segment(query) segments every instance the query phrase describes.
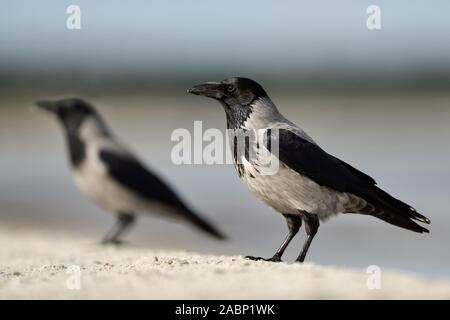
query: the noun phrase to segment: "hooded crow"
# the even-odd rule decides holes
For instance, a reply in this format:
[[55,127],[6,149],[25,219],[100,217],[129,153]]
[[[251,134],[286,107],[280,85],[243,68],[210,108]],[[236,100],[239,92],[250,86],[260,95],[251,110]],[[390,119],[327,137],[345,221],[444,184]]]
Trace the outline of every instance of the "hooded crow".
[[36,101],[37,106],[55,115],[62,125],[68,146],[69,158],[75,182],[81,192],[103,209],[117,216],[117,224],[107,233],[102,242],[116,244],[120,243],[120,237],[135,220],[137,214],[150,213],[191,223],[211,236],[220,239],[224,238],[221,232],[193,211],[166,183],[153,173],[148,170],[140,161],[121,144],[111,132],[98,112],[88,103],[78,98],[72,98],[54,101]]
[[[210,82],[198,85],[187,91],[193,94],[208,97],[219,101],[225,110],[228,130],[259,130],[271,135],[278,143],[278,153],[273,155],[279,160],[278,170],[273,175],[261,174],[262,169],[257,162],[250,162],[245,159],[237,159],[236,150],[234,156],[235,165],[241,180],[255,196],[286,217],[289,233],[273,257],[266,259],[258,257],[247,257],[254,260],[280,261],[285,250],[304,222],[307,236],[306,241],[296,261],[303,262],[311,243],[319,228],[319,222],[339,213],[355,213],[373,216],[396,226],[420,233],[429,231],[412,220],[429,224],[430,220],[417,212],[414,208],[390,195],[378,187],[374,179],[341,160],[327,153],[309,136],[300,128],[282,115],[260,85],[251,79],[243,78],[232,78],[217,82]],[[253,144],[251,148],[265,148],[264,152],[271,151],[271,144]],[[250,146],[244,145],[247,150]]]

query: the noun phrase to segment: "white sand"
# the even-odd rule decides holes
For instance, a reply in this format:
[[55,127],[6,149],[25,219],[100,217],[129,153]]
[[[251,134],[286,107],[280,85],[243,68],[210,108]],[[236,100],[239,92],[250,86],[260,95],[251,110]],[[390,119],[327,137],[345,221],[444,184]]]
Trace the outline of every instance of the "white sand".
[[[369,290],[366,285],[368,275],[365,270],[318,266],[312,263],[294,264],[259,262],[248,261],[240,257],[199,255],[194,253],[180,252],[164,252],[126,246],[119,248],[99,246],[89,239],[79,239],[61,234],[1,228],[0,237],[0,299],[23,298],[40,299],[44,298],[71,299],[87,298],[172,299],[257,299],[261,298],[274,299],[313,299],[318,298],[333,299],[410,298],[450,298],[450,282],[425,279],[417,276],[382,270],[381,279],[381,290]],[[67,273],[71,265],[78,265],[81,269],[81,288],[77,290],[68,290],[66,282],[71,275]]]

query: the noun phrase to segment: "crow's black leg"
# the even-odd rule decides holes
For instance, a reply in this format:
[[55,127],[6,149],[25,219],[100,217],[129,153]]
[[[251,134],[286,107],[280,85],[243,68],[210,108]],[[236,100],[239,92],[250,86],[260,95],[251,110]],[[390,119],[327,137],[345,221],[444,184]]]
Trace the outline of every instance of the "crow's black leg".
[[304,244],[301,252],[296,261],[301,263],[304,262],[306,255],[312,241],[318,230],[320,224],[317,216],[312,214],[304,213],[303,212],[303,217],[305,224],[305,229],[307,234],[307,238],[305,244]]
[[102,244],[114,244],[116,245],[121,244],[119,237],[132,225],[135,220],[135,216],[133,214],[125,213],[119,213],[118,218],[116,223],[113,227],[106,235],[102,241]]
[[298,232],[302,224],[302,218],[298,215],[286,214],[282,214],[286,219],[287,224],[289,232],[285,239],[279,248],[276,252],[273,257],[267,259],[259,257],[246,256],[247,259],[254,260],[261,260],[275,262],[280,262],[283,254],[288,245]]

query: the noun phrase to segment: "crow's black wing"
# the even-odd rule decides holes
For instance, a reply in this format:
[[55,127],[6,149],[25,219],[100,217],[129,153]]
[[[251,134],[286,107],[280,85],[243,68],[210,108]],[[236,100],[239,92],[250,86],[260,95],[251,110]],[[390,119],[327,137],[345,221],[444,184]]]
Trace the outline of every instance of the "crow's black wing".
[[325,186],[340,192],[355,192],[358,188],[366,186],[374,186],[376,183],[374,179],[335,157],[330,155],[318,146],[304,139],[293,132],[285,129],[279,129],[277,130],[272,130],[272,139],[278,139],[279,149],[279,160],[295,171],[310,178],[321,186]]
[[353,194],[363,199],[382,210],[373,213],[374,216],[395,225],[417,232],[428,232],[428,230],[414,223],[411,219],[427,223],[431,223],[429,219],[420,214],[413,208],[407,204],[391,196],[387,193],[376,186],[376,181],[366,174],[356,169],[350,165],[327,153],[322,149],[316,145],[304,139],[293,132],[285,129],[279,129],[277,130],[272,130],[272,139],[278,139],[279,147],[279,160],[293,170],[309,178],[318,184],[340,192],[345,192]]
[[184,204],[170,187],[166,184],[158,177],[147,169],[136,159],[130,155],[126,154],[123,154],[108,150],[101,150],[99,156],[106,166],[110,175],[123,186],[130,189],[139,195],[150,200],[158,201],[170,206],[176,207],[183,210],[188,210]]
[[184,202],[179,198],[173,190],[158,177],[145,168],[139,161],[130,155],[126,154],[120,154],[114,151],[102,150],[99,154],[100,159],[104,162],[110,175],[123,186],[130,189],[142,197],[151,200],[158,201],[164,204],[177,209],[179,213],[196,226],[213,237],[220,239],[226,238],[216,227],[203,218],[186,206]]

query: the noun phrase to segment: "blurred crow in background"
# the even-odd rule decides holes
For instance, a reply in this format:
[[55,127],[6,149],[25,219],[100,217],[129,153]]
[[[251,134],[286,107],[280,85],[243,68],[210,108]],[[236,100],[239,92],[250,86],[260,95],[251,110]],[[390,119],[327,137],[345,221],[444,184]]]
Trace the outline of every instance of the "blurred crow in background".
[[149,170],[117,140],[97,111],[88,103],[78,98],[72,98],[54,101],[36,101],[37,106],[55,115],[62,125],[68,147],[70,162],[76,184],[81,191],[103,209],[114,214],[117,218],[117,223],[106,235],[101,243],[120,244],[120,237],[134,222],[138,214],[153,214],[190,223],[202,231],[215,238],[220,239],[225,238],[221,232],[191,209],[163,180]]

